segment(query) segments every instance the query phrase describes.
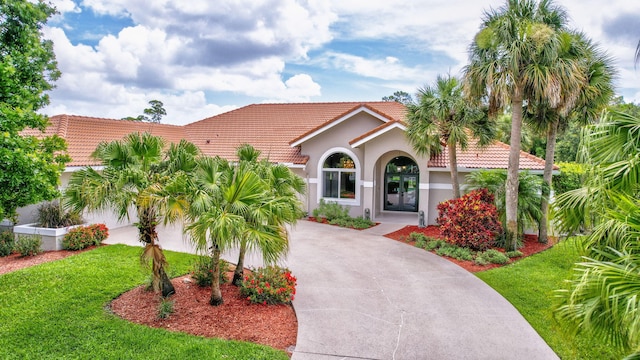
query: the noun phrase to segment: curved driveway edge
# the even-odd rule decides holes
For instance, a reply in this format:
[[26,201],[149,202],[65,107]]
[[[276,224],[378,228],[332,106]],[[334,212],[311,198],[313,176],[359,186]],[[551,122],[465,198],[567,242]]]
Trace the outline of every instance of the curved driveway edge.
[[291,232],[291,251],[286,262],[299,281],[294,306],[298,319],[298,337],[292,360],[325,359],[557,359],[558,357],[513,306],[486,284],[472,274],[450,262],[423,250],[376,235],[300,220]]

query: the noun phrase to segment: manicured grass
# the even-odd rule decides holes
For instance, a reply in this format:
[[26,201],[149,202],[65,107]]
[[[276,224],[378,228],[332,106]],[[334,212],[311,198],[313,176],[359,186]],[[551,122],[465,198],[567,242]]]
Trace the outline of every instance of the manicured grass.
[[[209,339],[132,324],[105,311],[105,305],[120,294],[147,281],[149,270],[141,268],[139,261],[140,248],[115,245],[100,248],[61,260],[6,274],[0,276],[0,358],[5,359],[183,359],[289,359],[284,352],[267,347],[244,342]],[[170,276],[186,273],[193,259],[192,255],[166,252],[170,267]]]
[[553,317],[553,310],[557,302],[555,298],[555,290],[564,288],[564,281],[571,276],[571,269],[574,263],[580,261],[580,257],[572,240],[567,240],[550,249],[517,262],[508,266],[475,274],[495,289],[514,305],[527,320],[562,359],[621,359],[626,355],[621,349],[617,349],[598,338],[581,333],[574,337],[566,333]]

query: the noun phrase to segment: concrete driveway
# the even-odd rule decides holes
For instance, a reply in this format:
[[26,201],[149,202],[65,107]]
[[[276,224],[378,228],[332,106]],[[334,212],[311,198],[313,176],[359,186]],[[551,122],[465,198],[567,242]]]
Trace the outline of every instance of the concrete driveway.
[[[289,267],[298,279],[297,295],[293,303],[298,319],[298,336],[292,360],[369,359],[558,359],[556,355],[509,302],[472,274],[446,260],[420,249],[367,232],[341,228],[300,220],[291,233],[291,252],[281,264]],[[160,236],[163,248],[180,251],[192,251],[188,244],[184,243],[176,228],[162,229]],[[113,229],[109,242],[135,243],[135,230]],[[246,259],[250,266],[261,266],[258,256],[251,255]],[[224,257],[235,263],[235,255],[232,251]],[[134,241],[123,241],[127,237]]]

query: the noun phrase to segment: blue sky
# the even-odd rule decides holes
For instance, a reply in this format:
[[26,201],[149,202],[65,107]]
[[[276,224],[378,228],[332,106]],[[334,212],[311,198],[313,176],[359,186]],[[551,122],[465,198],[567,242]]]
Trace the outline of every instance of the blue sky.
[[[44,30],[46,37],[52,40],[62,75],[51,94],[51,104],[43,111],[49,115],[70,114],[115,118],[140,115],[151,99],[163,101],[167,112],[164,123],[181,124],[195,121],[253,103],[276,102],[341,101],[377,100],[398,90],[413,94],[419,86],[433,82],[438,74],[459,75],[467,60],[467,48],[478,29],[484,10],[501,6],[505,1],[489,0],[419,0],[399,2],[384,0],[243,0],[216,2],[205,0],[176,1],[172,0],[51,0],[59,12]],[[586,33],[614,58],[620,75],[617,84],[617,92],[627,101],[640,102],[640,69],[634,69],[633,55],[640,36],[640,1],[609,0],[604,7],[602,0],[558,0],[570,16],[572,27]]]

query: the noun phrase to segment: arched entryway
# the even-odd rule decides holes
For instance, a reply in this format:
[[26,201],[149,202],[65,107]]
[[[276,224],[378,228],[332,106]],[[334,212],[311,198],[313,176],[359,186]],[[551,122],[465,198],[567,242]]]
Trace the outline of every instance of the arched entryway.
[[419,177],[419,167],[411,158],[403,156],[399,156],[394,158],[386,164],[385,169],[384,204],[384,210],[393,211],[401,211],[414,212],[418,211]]

